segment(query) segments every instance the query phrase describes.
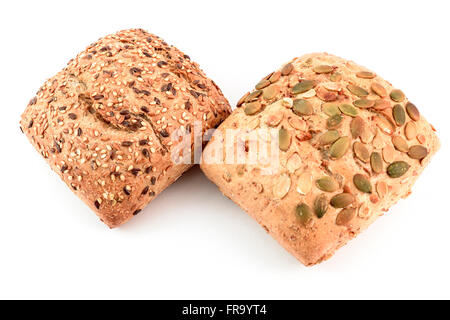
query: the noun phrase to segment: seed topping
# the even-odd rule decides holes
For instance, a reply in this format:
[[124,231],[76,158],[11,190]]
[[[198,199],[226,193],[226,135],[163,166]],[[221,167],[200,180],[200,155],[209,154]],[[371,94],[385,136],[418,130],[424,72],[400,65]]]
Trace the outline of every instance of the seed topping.
[[334,208],[344,208],[350,205],[355,201],[355,197],[352,194],[348,193],[342,193],[336,195],[331,198],[330,203]]
[[369,151],[363,143],[359,142],[355,142],[353,145],[353,149],[356,157],[360,160],[366,163],[368,163],[370,159],[370,155]]
[[376,152],[372,152],[370,159],[371,169],[372,167],[373,172],[377,173],[381,173],[383,170],[383,162],[380,153]]
[[356,75],[359,78],[367,79],[371,79],[375,78],[376,75],[374,73],[367,71],[359,71],[361,72],[357,72]]
[[322,195],[317,196],[314,203],[314,211],[316,215],[319,219],[323,217],[327,211],[328,209],[328,200],[326,195],[324,194],[320,194]]
[[245,107],[244,108],[244,113],[247,115],[253,115],[257,113],[261,110],[262,106],[260,102],[256,101],[254,102],[247,103]]
[[291,143],[291,139],[289,131],[283,127],[281,127],[279,131],[279,146],[280,150],[285,151],[287,151],[289,148]]
[[402,176],[409,170],[410,166],[409,164],[403,161],[397,161],[390,164],[387,169],[387,173],[389,177],[394,178],[398,178]]
[[338,139],[338,140],[334,142],[330,148],[330,156],[335,159],[339,159],[343,157],[347,151],[350,146],[350,138],[348,137],[342,137]]
[[359,97],[365,97],[369,95],[369,94],[365,89],[358,86],[349,84],[347,87],[348,90],[353,94]]
[[355,174],[353,178],[353,180],[354,184],[359,191],[366,193],[372,193],[372,186],[368,178],[365,176],[361,174]]
[[289,63],[284,66],[283,67],[281,70],[281,75],[286,76],[288,75],[293,71],[294,67],[292,63]]
[[343,104],[339,106],[340,111],[344,114],[352,117],[356,117],[358,113],[358,111],[356,108],[349,104]]
[[312,220],[313,213],[311,209],[307,204],[303,203],[300,204],[295,207],[295,211],[296,215],[300,222],[303,226],[306,226],[310,224]]
[[313,70],[315,73],[322,74],[330,73],[334,70],[332,66],[326,65],[318,65],[313,68]]
[[407,143],[406,140],[401,137],[401,136],[396,135],[392,137],[392,142],[394,146],[398,151],[403,152],[408,152],[409,148]]
[[409,101],[406,105],[406,110],[410,118],[415,121],[419,121],[420,119],[420,115],[419,111],[415,105],[410,102]]
[[321,190],[327,192],[333,192],[339,189],[339,185],[337,181],[333,178],[329,176],[324,176],[316,180],[316,186]]
[[376,101],[363,98],[364,99],[360,99],[353,102],[354,106],[355,106],[362,109],[367,109],[373,107],[375,104],[375,102]]
[[344,226],[351,222],[356,215],[356,209],[354,208],[347,208],[342,210],[338,213],[338,214],[336,218],[336,224],[340,226]]
[[408,151],[408,156],[413,159],[421,160],[425,158],[428,154],[428,152],[427,148],[421,145],[413,145],[415,146],[411,146]]
[[288,174],[282,174],[278,179],[275,184],[273,188],[273,194],[276,199],[282,199],[286,196],[289,191],[291,184],[291,180]]
[[313,81],[309,80],[303,80],[295,85],[292,89],[292,92],[295,94],[300,94],[306,92],[311,89],[312,89],[314,85]]
[[336,130],[330,130],[321,135],[319,139],[319,143],[322,145],[328,145],[333,143],[338,139],[340,138],[340,135],[338,131]]
[[395,89],[391,92],[390,97],[391,99],[396,102],[401,102],[405,99],[405,95],[404,94],[401,90]]
[[400,104],[396,104],[393,108],[392,110],[393,114],[393,117],[398,127],[404,125],[406,118],[405,110],[404,109]]
[[300,116],[306,115],[310,115],[313,113],[313,109],[312,105],[309,101],[302,99],[297,99],[293,101],[293,109],[292,109],[294,113]]

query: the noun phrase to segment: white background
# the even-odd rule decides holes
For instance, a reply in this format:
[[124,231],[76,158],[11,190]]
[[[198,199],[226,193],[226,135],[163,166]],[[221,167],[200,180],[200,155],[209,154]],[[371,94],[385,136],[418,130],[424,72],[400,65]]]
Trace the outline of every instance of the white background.
[[[0,24],[1,155],[0,160],[0,298],[215,298],[292,299],[335,298],[450,298],[450,187],[448,142],[450,138],[450,68],[449,55],[450,7],[448,1],[203,1],[79,1],[9,1],[1,3]],[[100,37],[130,27],[140,27],[158,35],[191,56],[222,89],[232,105],[261,78],[292,58],[309,52],[326,51],[355,61],[373,70],[402,89],[437,129],[443,146],[416,184],[411,196],[397,205],[356,239],[343,248],[330,260],[316,267],[306,268],[287,253],[257,224],[207,180],[198,168],[191,170],[155,200],[139,215],[121,228],[110,230],[59,180],[19,130],[19,116],[42,83],[65,66],[70,58]]]

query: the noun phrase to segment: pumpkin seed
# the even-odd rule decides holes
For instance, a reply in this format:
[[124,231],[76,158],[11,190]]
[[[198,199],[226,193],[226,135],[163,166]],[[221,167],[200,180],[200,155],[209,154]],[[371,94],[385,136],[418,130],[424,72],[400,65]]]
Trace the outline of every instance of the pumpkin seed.
[[373,118],[373,120],[381,131],[386,134],[388,135],[392,135],[394,131],[394,127],[392,123],[384,117],[382,116],[377,116]]
[[327,127],[330,129],[336,128],[340,126],[342,122],[343,118],[341,114],[335,114],[327,119]]
[[295,210],[296,212],[297,217],[300,221],[300,223],[304,226],[306,226],[310,224],[312,220],[313,215],[312,211],[310,207],[304,203],[300,203],[302,204],[297,205]]
[[274,127],[278,125],[282,120],[284,115],[280,112],[278,112],[276,113],[274,112],[270,114],[265,118],[265,123],[269,126]]
[[262,107],[261,103],[257,101],[253,102],[247,103],[244,109],[245,114],[248,115],[253,115],[260,111]]
[[375,78],[376,75],[374,73],[367,71],[361,71],[357,73],[356,72],[356,76],[360,78],[367,79],[371,79]]
[[417,131],[416,126],[414,122],[411,121],[407,123],[405,127],[405,135],[408,140],[410,140],[414,139],[417,135]]
[[419,142],[419,143],[424,144],[426,141],[426,139],[424,135],[422,134],[418,134],[417,137],[416,137]]
[[281,76],[281,72],[279,71],[274,72],[271,76],[270,76],[268,80],[271,82],[269,83],[274,83],[278,81],[279,80]]
[[286,196],[289,191],[291,184],[291,180],[288,174],[281,174],[273,187],[273,194],[276,199],[282,199]]
[[339,189],[339,185],[337,181],[333,178],[329,176],[324,176],[316,180],[316,184],[317,188],[323,191],[328,192],[333,192]]
[[342,80],[342,74],[338,72],[333,73],[330,77],[330,80],[334,82],[337,82]]
[[288,75],[293,71],[294,67],[292,63],[289,63],[284,66],[283,67],[281,70],[281,75],[286,76]]
[[316,215],[319,219],[323,217],[327,211],[328,209],[328,200],[326,195],[324,194],[320,194],[322,195],[317,196],[314,203],[314,211]]
[[258,126],[259,128],[260,120],[259,118],[254,118],[248,123],[247,127],[248,129],[253,130],[257,128]]
[[249,95],[251,93],[247,92],[244,96],[241,97],[237,103],[237,107],[239,107],[244,103],[246,99]]
[[320,136],[319,141],[320,144],[323,145],[328,145],[334,143],[340,136],[339,132],[336,130],[329,130]]
[[323,74],[330,73],[334,70],[332,66],[326,65],[318,65],[320,66],[315,66],[313,69],[313,71],[319,74]]
[[326,115],[331,116],[338,114],[342,113],[341,112],[338,105],[334,103],[323,103],[322,106],[322,110]]
[[416,106],[413,103],[409,102],[406,105],[406,110],[410,118],[415,121],[419,121],[420,119],[420,113]]
[[276,85],[272,85],[264,89],[263,94],[263,98],[267,100],[273,99],[278,92],[279,91],[277,86]]
[[359,108],[365,109],[373,107],[375,105],[375,101],[374,100],[364,99],[360,99],[353,102],[354,106],[358,107]]
[[283,127],[281,127],[279,131],[279,146],[280,150],[285,151],[286,151],[289,149],[291,142],[290,132]]
[[301,97],[306,98],[311,98],[315,96],[316,96],[316,91],[313,89],[311,89],[309,90],[301,95],[303,96]]
[[271,72],[271,73],[264,77],[262,80],[267,80],[272,76],[274,72]]
[[304,195],[308,194],[311,190],[312,186],[312,177],[311,173],[307,172],[303,172],[299,177],[298,179],[297,186],[297,192],[303,195]]
[[331,198],[330,203],[334,208],[344,208],[348,206],[354,202],[355,201],[355,197],[352,194],[348,193],[342,193],[336,195]]
[[403,161],[397,161],[390,164],[387,169],[387,173],[389,177],[393,178],[397,178],[402,176],[409,170],[410,166],[409,164]]
[[293,112],[298,115],[300,116],[307,115],[311,115],[313,112],[313,108],[312,104],[308,101],[303,99],[297,99],[293,101]]
[[340,111],[344,114],[352,117],[356,117],[358,113],[357,109],[352,106],[353,105],[347,104],[343,104],[339,106]]
[[260,81],[255,87],[255,89],[259,90],[264,88],[270,85],[272,83],[268,80],[264,79]]
[[357,158],[366,163],[368,163],[370,160],[370,154],[368,150],[364,144],[360,142],[355,142],[353,145],[353,149],[355,154]]
[[400,104],[396,104],[393,108],[392,110],[393,114],[393,117],[397,125],[400,126],[404,125],[406,119],[406,115],[404,110],[402,106]]
[[286,164],[286,168],[290,173],[294,173],[296,170],[300,168],[301,164],[301,157],[297,154],[299,153],[293,153],[288,159]]
[[303,80],[303,81],[298,83],[292,88],[292,92],[295,94],[298,94],[303,93],[313,88],[314,84],[313,81],[309,80]]
[[388,187],[387,183],[383,181],[379,181],[376,186],[377,192],[380,198],[384,198],[388,192]]
[[387,96],[387,92],[386,90],[381,84],[374,82],[373,84],[372,82],[371,88],[373,92],[382,98],[385,98]]
[[404,94],[401,90],[395,89],[391,91],[390,97],[393,101],[397,102],[401,102],[405,99],[405,95]]
[[263,92],[262,90],[256,90],[251,93],[246,97],[245,102],[251,102],[257,99]]
[[369,94],[365,89],[358,86],[349,84],[347,87],[348,90],[353,94],[359,97],[365,97],[369,95]]
[[330,156],[334,159],[338,159],[343,157],[347,151],[350,145],[350,138],[348,137],[342,137],[340,138],[334,142],[330,148]]
[[336,218],[336,224],[340,226],[344,226],[348,224],[356,215],[356,209],[354,208],[347,208],[342,210],[338,213],[338,214]]
[[358,217],[363,218],[361,219],[366,219],[370,217],[371,212],[369,207],[367,203],[362,203],[359,208],[358,211]]
[[428,154],[428,149],[420,145],[414,145],[409,148],[408,155],[410,158],[420,160],[424,159]]
[[364,126],[362,132],[360,136],[362,142],[366,144],[368,144],[372,142],[374,138],[374,134],[372,130],[368,126]]
[[407,143],[406,140],[401,137],[401,136],[396,135],[392,137],[392,142],[394,146],[398,151],[403,152],[408,152],[409,148]]
[[364,129],[364,122],[362,118],[358,116],[353,119],[352,120],[350,126],[352,137],[355,139],[359,137],[362,133]]
[[376,152],[372,152],[370,159],[371,166],[373,171],[376,173],[381,173],[383,170],[383,162],[380,153]]
[[394,159],[394,155],[395,151],[393,147],[389,145],[389,146],[384,147],[382,151],[383,159],[388,163],[392,163]]
[[372,193],[372,186],[368,178],[365,176],[361,174],[355,174],[353,178],[354,186],[355,184],[356,188],[362,192],[367,193]]
[[322,84],[324,88],[330,91],[335,91],[337,92],[341,90],[341,88],[340,84],[333,82],[327,82]]
[[302,131],[306,131],[307,127],[307,125],[305,121],[300,118],[296,116],[293,116],[288,118],[288,122],[292,128]]
[[391,103],[387,100],[381,99],[377,99],[379,100],[376,100],[374,105],[373,108],[377,110],[383,110],[389,108],[391,108]]
[[382,136],[376,128],[376,133],[374,138],[373,139],[372,144],[374,148],[379,149],[383,147],[385,145],[384,140]]

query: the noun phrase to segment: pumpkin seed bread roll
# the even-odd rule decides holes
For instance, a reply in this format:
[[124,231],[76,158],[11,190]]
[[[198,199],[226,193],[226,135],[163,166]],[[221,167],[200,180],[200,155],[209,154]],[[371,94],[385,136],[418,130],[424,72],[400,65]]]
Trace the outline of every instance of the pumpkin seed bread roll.
[[[413,184],[440,145],[434,129],[419,112],[418,108],[399,90],[373,72],[352,62],[325,53],[307,55],[293,60],[260,81],[252,92],[246,94],[238,103],[238,108],[219,127],[217,132],[204,150],[202,168],[207,177],[215,183],[225,195],[238,204],[269,232],[276,240],[305,265],[314,265],[331,257],[336,250],[368,226],[399,200],[409,195]],[[271,149],[270,161],[250,161],[252,142],[263,147],[256,150],[258,155],[270,139],[276,139],[278,150]],[[238,129],[244,135],[232,140],[224,133],[230,129]],[[216,161],[233,158],[242,148],[244,155],[240,163],[225,160],[221,165]],[[270,129],[277,134],[272,135],[268,133]]]
[[74,59],[60,72],[43,85],[27,107],[21,118],[20,127],[34,146],[69,187],[111,228],[119,226],[135,215],[162,191],[176,180],[191,164],[174,164],[171,159],[171,153],[178,144],[171,139],[172,132],[179,130],[189,133],[195,121],[200,121],[203,131],[215,127],[228,116],[231,110],[221,91],[188,56],[156,36],[139,29],[133,29],[106,36],[91,45]]

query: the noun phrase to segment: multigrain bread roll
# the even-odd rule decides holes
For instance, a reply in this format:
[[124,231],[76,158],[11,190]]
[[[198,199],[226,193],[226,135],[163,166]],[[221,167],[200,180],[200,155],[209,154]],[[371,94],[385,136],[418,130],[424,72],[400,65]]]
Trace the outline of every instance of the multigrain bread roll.
[[[238,103],[238,108],[223,122],[203,153],[202,169],[208,178],[218,185],[221,191],[239,205],[262,225],[276,240],[305,265],[314,265],[332,256],[336,250],[368,226],[400,199],[409,196],[413,184],[440,145],[432,127],[400,90],[367,69],[352,62],[327,54],[310,54],[293,60],[260,81],[255,90],[245,95]],[[270,139],[275,139],[275,148],[256,162],[250,146],[258,142],[257,156],[267,145],[274,146]],[[224,134],[230,129],[239,130],[239,135]],[[233,161],[241,151],[244,155],[241,162]]]
[[21,128],[35,147],[72,190],[95,211],[102,221],[112,228],[120,225],[136,214],[192,165],[188,163],[174,164],[171,158],[171,151],[179,144],[170,137],[176,129],[189,135],[195,122],[201,121],[203,131],[215,127],[228,116],[231,110],[221,91],[188,56],[156,36],[139,29],[132,29],[109,35],[97,41],[68,63],[67,67],[46,82],[30,102],[21,118]]

